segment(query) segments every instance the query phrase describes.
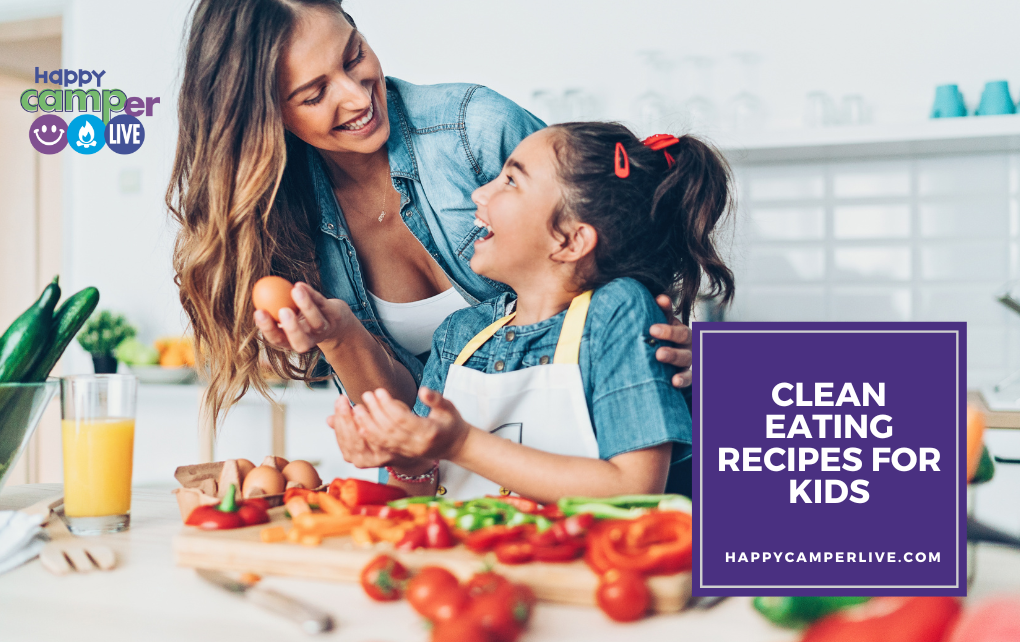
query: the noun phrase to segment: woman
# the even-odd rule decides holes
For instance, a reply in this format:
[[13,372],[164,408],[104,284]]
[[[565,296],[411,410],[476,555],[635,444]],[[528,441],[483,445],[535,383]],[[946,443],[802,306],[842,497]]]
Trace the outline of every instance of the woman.
[[[216,418],[251,387],[267,393],[260,354],[278,376],[310,380],[321,353],[353,400],[381,386],[409,405],[414,402],[424,362],[415,355],[428,350],[432,332],[449,313],[498,295],[508,288],[472,273],[469,264],[477,234],[470,194],[499,174],[505,159],[521,140],[544,125],[532,115],[489,89],[471,85],[416,86],[384,76],[377,58],[338,0],[200,0],[194,10],[179,101],[180,136],[167,202],[180,226],[173,260],[183,306],[191,319],[197,347],[210,364],[209,409]],[[297,283],[292,293],[301,316],[284,309],[278,327],[267,314],[254,311],[250,295],[256,279],[274,273]],[[688,341],[689,330],[676,322],[651,327],[652,337],[679,344]],[[662,347],[656,358],[682,368],[690,365],[690,350]],[[673,385],[689,385],[689,375],[677,374]]]

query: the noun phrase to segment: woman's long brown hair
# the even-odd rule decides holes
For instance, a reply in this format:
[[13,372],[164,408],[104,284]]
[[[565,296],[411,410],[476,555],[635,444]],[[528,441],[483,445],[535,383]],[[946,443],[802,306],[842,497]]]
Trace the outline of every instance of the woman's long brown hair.
[[181,302],[189,317],[200,363],[208,368],[210,380],[204,405],[215,422],[251,388],[268,397],[268,385],[259,360],[264,360],[278,377],[308,381],[320,355],[318,349],[297,357],[264,343],[254,323],[251,291],[257,279],[271,274],[319,287],[320,279],[315,257],[316,206],[301,143],[284,131],[277,81],[277,65],[287,44],[301,6],[326,6],[343,13],[340,0],[200,0],[194,5],[178,107],[179,137],[166,203],[179,228],[172,259]]

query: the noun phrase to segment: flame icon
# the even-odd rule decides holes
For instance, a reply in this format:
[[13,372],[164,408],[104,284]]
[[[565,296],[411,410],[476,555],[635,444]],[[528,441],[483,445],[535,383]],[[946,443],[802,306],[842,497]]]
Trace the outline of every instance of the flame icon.
[[79,129],[77,146],[86,148],[91,147],[97,144],[95,138],[95,132],[90,122],[86,121],[85,125]]

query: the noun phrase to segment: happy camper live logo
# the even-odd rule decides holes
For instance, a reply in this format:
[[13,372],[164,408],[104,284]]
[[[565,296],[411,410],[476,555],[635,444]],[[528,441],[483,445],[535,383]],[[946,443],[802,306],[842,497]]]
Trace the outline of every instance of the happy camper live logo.
[[67,148],[80,154],[91,155],[106,147],[118,154],[131,154],[138,150],[144,142],[146,129],[138,117],[150,117],[160,102],[158,97],[130,97],[121,89],[103,87],[107,70],[63,69],[48,71],[35,68],[35,88],[25,90],[20,97],[20,105],[26,112],[41,113],[31,124],[29,130],[29,141],[39,153],[55,154]]
[[694,535],[693,590],[696,595],[966,595],[966,323],[696,323],[694,329]]

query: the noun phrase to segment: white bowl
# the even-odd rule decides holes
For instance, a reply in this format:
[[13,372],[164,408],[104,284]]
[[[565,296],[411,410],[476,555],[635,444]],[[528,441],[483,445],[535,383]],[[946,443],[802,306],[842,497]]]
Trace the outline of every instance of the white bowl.
[[127,366],[131,374],[135,376],[140,383],[155,384],[187,384],[193,382],[196,378],[196,373],[194,369],[188,366],[172,367],[164,367],[156,365],[138,366],[140,365]]

